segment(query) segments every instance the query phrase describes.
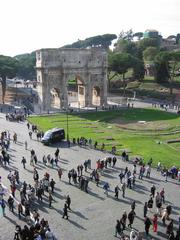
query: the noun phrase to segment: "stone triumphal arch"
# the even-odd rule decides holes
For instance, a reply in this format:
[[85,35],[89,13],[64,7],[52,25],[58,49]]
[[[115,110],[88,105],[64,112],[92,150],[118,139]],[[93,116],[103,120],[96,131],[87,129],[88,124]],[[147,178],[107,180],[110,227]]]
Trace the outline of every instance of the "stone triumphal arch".
[[36,62],[38,89],[38,95],[39,99],[38,104],[41,110],[52,110],[52,104],[58,108],[67,108],[69,104],[68,99],[68,81],[75,78],[76,84],[79,107],[102,106],[107,104],[107,55],[106,51],[100,48],[82,49],[66,49],[60,48],[58,49],[45,49],[37,50],[36,55]]

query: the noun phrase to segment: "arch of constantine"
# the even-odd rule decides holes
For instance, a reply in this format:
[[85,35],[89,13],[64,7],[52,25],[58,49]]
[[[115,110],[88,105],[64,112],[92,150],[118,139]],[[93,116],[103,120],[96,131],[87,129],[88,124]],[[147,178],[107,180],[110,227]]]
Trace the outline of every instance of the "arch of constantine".
[[57,109],[58,108],[67,108],[69,104],[69,96],[70,94],[72,99],[72,91],[71,95],[68,89],[68,85],[69,81],[73,79],[76,84],[77,93],[76,97],[79,107],[102,106],[107,104],[107,70],[108,64],[107,59],[107,55],[106,51],[100,48],[82,49],[66,49],[60,48],[58,49],[42,49],[36,51],[36,64],[37,76],[38,88],[37,86],[38,94],[38,105],[41,110],[51,110],[55,105]]

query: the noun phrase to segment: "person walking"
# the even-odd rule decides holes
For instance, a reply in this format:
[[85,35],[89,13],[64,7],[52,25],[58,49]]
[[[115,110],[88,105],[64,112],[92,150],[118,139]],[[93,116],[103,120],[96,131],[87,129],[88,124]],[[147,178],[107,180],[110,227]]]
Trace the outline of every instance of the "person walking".
[[71,199],[69,195],[67,195],[66,203],[67,205],[67,207],[70,211],[71,209],[70,207],[71,203]]
[[148,208],[149,210],[153,208],[153,202],[154,202],[152,197],[151,196],[147,204],[148,206]]
[[128,215],[128,218],[129,222],[128,227],[132,228],[132,225],[134,221],[134,218],[136,214],[133,210],[131,210]]
[[10,195],[8,199],[9,210],[13,212],[14,214],[14,200]]
[[160,193],[161,198],[163,205],[165,202],[165,192],[164,188],[163,188]]
[[131,204],[131,208],[134,212],[136,205],[135,201],[134,200]]
[[98,187],[99,186],[100,176],[97,170],[95,172],[94,178],[95,177],[96,186]]
[[57,171],[58,171],[59,180],[61,180],[62,174],[62,169],[60,168],[59,167]]
[[108,189],[110,188],[108,182],[106,182],[103,187],[104,191],[105,189],[104,194],[106,194],[108,197]]
[[125,194],[126,186],[125,182],[121,184],[122,196],[124,198],[125,198]]
[[50,185],[52,193],[54,193],[54,189],[56,182],[52,179],[51,178]]
[[21,219],[21,215],[23,215],[23,208],[21,203],[19,203],[18,206],[18,215],[19,219]]
[[147,202],[145,202],[144,207],[144,219],[146,217],[148,209],[148,205]]
[[122,183],[122,181],[124,177],[124,176],[122,169],[119,175],[121,185]]
[[27,150],[27,147],[28,145],[26,140],[24,144],[25,144],[25,150]]
[[168,236],[169,237],[173,231],[173,220],[172,218],[170,222],[167,226],[166,229],[166,233]]
[[154,214],[152,221],[153,223],[153,232],[157,233],[157,226],[158,228],[157,221],[158,219],[157,214]]
[[48,195],[49,204],[49,208],[51,208],[53,199],[51,192],[49,190],[49,197]]
[[59,153],[60,151],[58,147],[55,152],[55,158],[59,159]]
[[145,223],[145,230],[147,237],[149,234],[149,230],[152,223],[151,222],[149,218],[147,216],[145,219],[144,225]]
[[5,212],[6,204],[4,199],[2,197],[1,204],[1,205],[3,216],[5,216]]
[[18,225],[16,225],[15,230],[15,232],[13,240],[20,240],[21,238],[20,234],[21,236],[21,227]]
[[113,236],[117,237],[117,233],[119,235],[121,235],[122,232],[121,223],[119,220],[116,220],[115,233],[115,235]]
[[23,155],[21,162],[23,164],[23,168],[26,169],[26,160],[24,156]]
[[69,184],[71,184],[71,180],[72,174],[70,170],[68,173]]
[[68,219],[68,212],[67,208],[68,208],[66,203],[65,202],[63,210],[63,214],[62,218],[66,217],[67,221]]
[[126,211],[124,211],[122,216],[121,220],[120,220],[124,231],[126,228],[127,215]]
[[151,195],[154,199],[155,193],[156,188],[155,185],[152,185],[151,190],[150,188],[151,194]]
[[115,187],[115,198],[118,199],[119,191],[120,189],[118,185]]
[[15,183],[14,183],[10,185],[10,188],[12,196],[15,197],[15,193],[16,189]]

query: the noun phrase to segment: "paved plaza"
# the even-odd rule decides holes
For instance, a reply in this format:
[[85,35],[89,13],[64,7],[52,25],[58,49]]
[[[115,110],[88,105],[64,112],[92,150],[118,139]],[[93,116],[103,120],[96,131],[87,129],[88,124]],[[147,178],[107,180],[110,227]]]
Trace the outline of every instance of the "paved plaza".
[[[32,140],[29,139],[26,123],[18,123],[6,121],[4,114],[0,114],[0,131],[8,130],[12,136],[15,131],[17,134],[18,142],[16,144],[11,141],[9,152],[11,158],[10,165],[5,168],[0,166],[0,176],[2,176],[2,183],[9,188],[9,181],[7,178],[8,171],[18,169],[20,174],[20,181],[25,181],[33,185],[33,168],[30,164],[30,150],[34,149],[37,155],[38,160],[37,169],[41,179],[46,171],[50,173],[50,178],[54,179],[56,183],[55,187],[55,191],[53,195],[55,202],[52,203],[52,208],[48,208],[48,198],[44,197],[43,203],[38,204],[38,200],[34,202],[34,208],[39,210],[40,216],[48,220],[51,228],[58,240],[88,240],[92,239],[101,240],[117,239],[114,236],[116,219],[120,219],[124,210],[129,212],[132,201],[136,200],[136,215],[133,227],[143,233],[143,239],[147,239],[144,233],[144,225],[143,210],[144,202],[149,201],[150,187],[154,184],[159,192],[164,187],[165,191],[166,205],[171,203],[173,211],[172,215],[176,228],[178,225],[178,219],[180,215],[180,183],[170,178],[166,184],[164,177],[159,174],[156,170],[152,170],[150,179],[145,178],[140,181],[137,176],[135,189],[126,189],[126,198],[122,198],[122,193],[119,194],[119,200],[114,199],[114,189],[117,184],[120,186],[119,176],[120,170],[127,166],[132,172],[133,165],[129,163],[123,162],[119,157],[115,168],[108,167],[100,178],[102,182],[107,181],[110,185],[109,197],[105,196],[101,183],[98,188],[93,180],[89,182],[89,193],[86,193],[73,184],[69,186],[67,172],[73,168],[76,168],[78,164],[83,164],[85,160],[92,159],[92,169],[96,167],[96,161],[111,155],[85,147],[73,146],[69,148],[64,144],[60,147],[60,160],[59,165],[63,170],[62,180],[59,181],[56,167],[52,168],[49,166],[45,167],[42,162],[42,157],[49,154],[49,152],[53,157],[57,146],[52,147],[46,146],[36,140],[35,134]],[[10,212],[6,206],[6,217],[0,216],[0,240],[13,239],[15,226],[17,223],[24,227],[25,221],[18,219],[16,204],[15,214]],[[165,232],[167,228],[163,227],[161,219],[158,219],[158,234],[153,234],[152,227],[150,229],[151,239],[167,239]],[[72,201],[71,208],[73,209],[69,213],[69,220],[62,219],[62,213],[65,200],[68,193]],[[26,170],[24,170],[21,161],[23,155],[27,159]],[[28,143],[28,150],[25,150],[24,143],[26,139]],[[19,201],[19,191],[16,191],[16,197]],[[129,235],[130,229],[126,229],[125,234]],[[148,213],[148,216],[152,219],[153,213]],[[89,173],[83,173],[89,177],[90,170]],[[156,211],[155,206],[153,211]]]

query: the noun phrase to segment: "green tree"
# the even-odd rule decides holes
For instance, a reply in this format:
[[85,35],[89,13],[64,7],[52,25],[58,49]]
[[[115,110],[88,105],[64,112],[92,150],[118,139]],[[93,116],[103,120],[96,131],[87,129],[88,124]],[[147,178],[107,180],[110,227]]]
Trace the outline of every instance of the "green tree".
[[21,78],[28,80],[32,80],[36,78],[36,72],[35,68],[36,62],[36,56],[35,52],[30,53],[32,54],[26,54],[18,55],[14,57],[17,61],[18,59],[19,65],[17,75],[20,79]]
[[168,82],[169,78],[169,61],[168,63],[169,57],[169,53],[165,51],[161,51],[163,52],[158,52],[160,53],[156,55],[155,60],[155,79],[158,83],[167,82]]
[[132,29],[131,29],[127,31],[124,31],[122,30],[119,35],[118,38],[119,41],[121,39],[130,41],[133,40],[133,36],[134,36]]
[[0,74],[2,89],[2,101],[4,105],[4,101],[6,90],[6,79],[7,77],[11,78],[15,77],[18,69],[18,61],[16,59],[6,56],[0,55]]
[[142,50],[143,52],[146,48],[150,47],[154,47],[159,48],[160,44],[160,38],[144,38],[138,42],[139,46]]
[[144,78],[145,72],[144,63],[141,59],[133,57],[132,60],[133,66],[132,64],[133,70],[133,78],[139,81],[142,81]]
[[170,86],[170,94],[174,93],[173,92],[173,86],[175,75],[175,73],[178,67],[178,65],[180,62],[180,52],[167,52],[163,51],[158,54],[155,59],[156,74],[156,78],[155,78],[157,82],[169,82]]
[[63,48],[79,48],[96,47],[102,47],[106,49],[108,49],[111,44],[113,40],[117,38],[117,35],[113,34],[106,34],[102,35],[99,35],[88,38],[87,38],[84,40],[78,40],[78,41],[68,45],[63,46]]
[[112,72],[114,73],[113,77],[111,77],[111,79],[116,76],[118,75],[122,75],[123,87],[123,94],[125,97],[125,88],[126,86],[125,75],[129,68],[131,68],[133,64],[132,56],[130,54],[126,53],[113,53],[109,55],[109,60],[108,58],[109,66],[109,73]]
[[179,44],[180,42],[180,34],[179,32],[176,36],[176,44]]
[[169,72],[170,80],[169,78],[170,84],[170,94],[174,93],[173,92],[173,85],[176,74],[175,74],[178,69],[179,69],[180,57],[180,52],[170,52],[169,55],[169,61],[170,69],[169,67],[170,74]]
[[154,61],[156,55],[158,54],[159,50],[157,47],[147,47],[143,52],[143,57],[145,61]]
[[143,33],[141,32],[137,32],[135,33],[134,33],[133,37],[137,37],[139,41],[143,36]]
[[142,52],[138,45],[137,44],[137,43],[127,40],[123,39],[119,39],[116,44],[114,51],[122,53],[126,53],[130,54],[135,57],[142,59]]

